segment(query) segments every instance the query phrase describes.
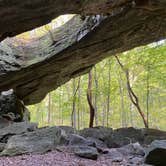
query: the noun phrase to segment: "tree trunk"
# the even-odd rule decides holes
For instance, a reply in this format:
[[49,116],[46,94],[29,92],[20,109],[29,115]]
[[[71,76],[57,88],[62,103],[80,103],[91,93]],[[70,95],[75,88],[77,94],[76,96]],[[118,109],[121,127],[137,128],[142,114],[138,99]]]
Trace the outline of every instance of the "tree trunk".
[[121,62],[120,61],[118,57],[116,55],[115,57],[118,63],[124,72],[126,77],[127,88],[129,96],[131,101],[135,106],[137,109],[139,113],[142,118],[144,124],[147,129],[148,127],[148,123],[146,118],[143,112],[140,107],[139,100],[138,98],[131,87],[129,77],[129,73],[128,69],[125,69],[125,68]]
[[77,109],[78,107],[78,111],[77,114],[78,112],[77,117],[78,124],[77,125],[79,126],[77,127],[79,131],[80,127],[80,106],[81,102],[80,104],[81,98],[81,88],[80,90],[81,77],[79,77],[78,80],[78,104]]
[[90,113],[89,127],[92,128],[94,124],[94,121],[95,111],[94,107],[92,103],[92,72],[90,71],[88,75],[88,83],[87,96],[87,100],[89,105]]
[[94,73],[95,87],[95,96],[94,100],[95,114],[95,125],[98,126],[98,110],[97,106],[98,96],[98,79],[97,75],[96,66],[94,68]]
[[71,118],[72,126],[75,130],[76,128],[76,86],[75,79],[73,79],[73,97],[72,110]]
[[80,86],[80,77],[77,84],[77,88],[76,85],[76,79],[73,79],[73,97],[72,112],[71,116],[72,126],[75,130],[76,128],[76,98],[77,92]]

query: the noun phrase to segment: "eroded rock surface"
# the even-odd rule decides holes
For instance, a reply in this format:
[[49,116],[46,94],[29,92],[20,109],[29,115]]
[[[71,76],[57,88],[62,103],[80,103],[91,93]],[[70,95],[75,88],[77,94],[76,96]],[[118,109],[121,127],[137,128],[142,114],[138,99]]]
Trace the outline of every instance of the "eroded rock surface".
[[[137,5],[136,1],[125,0],[125,1],[106,1],[91,0],[86,2],[80,0],[79,2],[70,0],[69,4],[65,1],[53,1],[45,2],[36,0],[30,4],[28,2],[18,1],[15,3],[4,3],[5,0],[0,2],[0,6],[4,9],[0,10],[1,24],[2,25],[5,18],[9,18],[9,20],[5,22],[5,30],[1,26],[0,33],[4,36],[10,32],[15,33],[35,27],[44,23],[56,16],[57,13],[70,13],[74,12],[75,14],[87,12],[87,14],[91,12],[96,14],[100,14],[104,11],[108,12],[110,16],[101,16],[99,15],[82,18],[82,17],[77,16],[68,23],[59,29],[52,32],[53,39],[48,34],[41,38],[27,45],[15,46],[12,45],[9,38],[6,45],[5,40],[2,44],[6,46],[0,46],[0,70],[0,91],[2,91],[14,88],[19,99],[23,100],[26,105],[37,103],[43,99],[47,93],[53,90],[75,77],[88,72],[94,64],[109,56],[129,50],[138,46],[144,45],[166,38],[166,23],[165,19],[166,11],[166,2],[162,0],[158,1],[154,0],[150,0],[151,7],[150,11]],[[9,4],[9,9],[6,17],[3,17],[6,8]],[[13,17],[19,18],[14,20]],[[33,5],[36,7],[34,11]],[[39,14],[35,14],[37,10]],[[15,11],[18,11],[15,16]],[[20,7],[23,9],[20,11]],[[28,12],[24,12],[28,9]],[[12,15],[12,21],[10,19]]]
[[9,139],[5,148],[2,152],[1,155],[7,155],[12,156],[21,154],[38,153],[42,154],[51,150],[57,145],[58,145],[60,141],[61,131],[58,127],[49,127],[51,128],[46,128],[35,130],[37,131],[29,132],[24,134],[13,136]]
[[96,148],[88,146],[78,146],[74,148],[74,153],[79,156],[85,158],[90,159],[97,160],[99,154]]
[[9,138],[14,135],[24,134],[22,133],[24,133],[33,131],[37,129],[37,123],[21,122],[19,123],[13,123],[9,125],[6,127],[0,129],[0,142],[4,142],[6,143]]
[[103,0],[78,0],[80,1],[72,0],[57,0],[43,1],[39,0],[29,1],[14,0],[11,2],[5,1],[7,0],[3,0],[1,1],[0,2],[0,18],[1,16],[0,25],[1,25],[0,30],[0,40],[3,40],[4,38],[14,36],[21,33],[35,28],[48,23],[53,19],[59,16],[59,15],[68,14],[80,14],[87,15],[106,14],[110,13],[115,9],[122,7],[127,4],[132,2],[132,0],[122,0],[118,1],[114,0],[113,1]]
[[95,139],[97,139],[103,141],[108,137],[112,137],[111,136],[113,132],[113,129],[104,127],[95,127],[93,128],[86,128],[82,130],[79,131],[79,134],[84,137],[86,138],[91,137]]

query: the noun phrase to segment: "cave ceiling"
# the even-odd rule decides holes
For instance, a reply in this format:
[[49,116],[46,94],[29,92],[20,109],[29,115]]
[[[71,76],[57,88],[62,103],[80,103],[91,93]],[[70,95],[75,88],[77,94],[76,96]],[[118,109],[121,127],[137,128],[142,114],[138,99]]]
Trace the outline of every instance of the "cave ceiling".
[[[133,48],[161,40],[166,38],[166,0],[150,0],[145,3],[141,3],[141,1],[125,0],[47,0],[49,1],[41,0],[25,0],[27,1],[17,0],[10,1],[6,0],[2,0],[0,3],[0,61],[0,91],[4,91],[10,89],[14,89],[18,97],[27,105],[38,103],[44,98],[46,94],[73,78],[88,72],[96,63],[109,56],[124,52]],[[75,14],[74,17],[61,27],[52,30],[51,35],[48,33],[41,37],[35,39],[28,43],[20,42],[16,40],[15,36],[26,31],[39,27],[48,23],[53,19],[64,14]]]

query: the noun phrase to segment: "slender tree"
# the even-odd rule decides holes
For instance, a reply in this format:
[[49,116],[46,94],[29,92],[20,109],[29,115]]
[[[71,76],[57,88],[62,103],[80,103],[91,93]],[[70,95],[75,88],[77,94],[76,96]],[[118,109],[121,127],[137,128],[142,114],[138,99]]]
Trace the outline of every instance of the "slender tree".
[[139,100],[135,93],[134,92],[130,84],[129,73],[128,69],[126,69],[120,61],[118,57],[116,55],[115,57],[116,59],[121,68],[124,72],[126,77],[127,88],[129,96],[131,101],[135,106],[137,109],[139,113],[142,118],[143,121],[146,128],[148,128],[148,123],[146,118],[142,110],[141,109],[139,102]]
[[77,88],[76,85],[76,79],[73,79],[73,98],[72,111],[71,118],[72,126],[75,130],[76,128],[76,98],[77,92],[80,86],[80,81],[81,81],[80,77],[79,77],[77,85]]
[[80,108],[81,102],[80,104],[81,98],[81,91],[80,87],[81,81],[81,77],[79,77],[78,80],[78,103],[77,107],[78,109],[77,113],[79,113],[77,115],[78,119],[77,117],[78,125],[77,123],[78,127],[78,131],[80,128]]
[[94,124],[95,109],[94,108],[92,101],[92,72],[91,70],[88,74],[88,83],[87,96],[87,100],[89,105],[90,113],[89,127],[92,128]]
[[95,114],[95,125],[98,126],[98,110],[97,106],[98,96],[98,79],[97,75],[96,66],[94,66],[94,74],[95,88],[95,95],[94,100]]

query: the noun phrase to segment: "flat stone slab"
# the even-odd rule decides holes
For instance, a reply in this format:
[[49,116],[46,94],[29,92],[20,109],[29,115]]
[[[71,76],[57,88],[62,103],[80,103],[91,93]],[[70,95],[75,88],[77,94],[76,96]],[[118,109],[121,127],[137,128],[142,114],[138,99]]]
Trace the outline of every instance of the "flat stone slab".
[[59,144],[61,135],[61,129],[60,129],[57,127],[46,127],[48,128],[39,129],[35,131],[13,136],[8,140],[7,144],[1,154],[1,156],[13,156],[23,154],[31,154],[29,153],[36,154],[42,154],[51,150],[53,150],[54,147]]

